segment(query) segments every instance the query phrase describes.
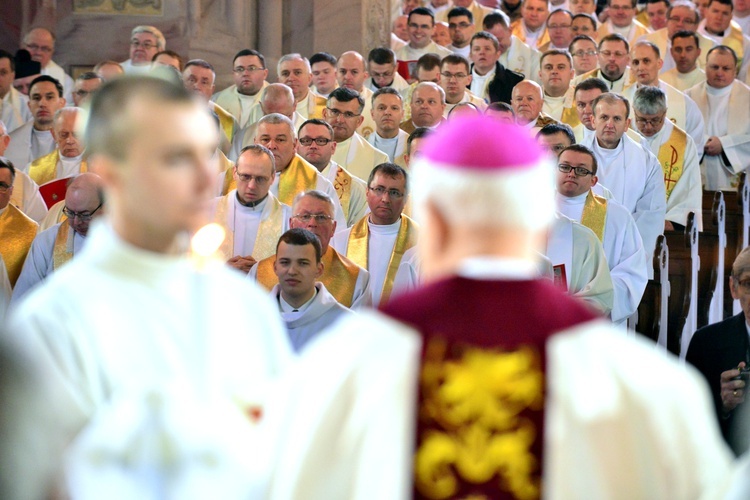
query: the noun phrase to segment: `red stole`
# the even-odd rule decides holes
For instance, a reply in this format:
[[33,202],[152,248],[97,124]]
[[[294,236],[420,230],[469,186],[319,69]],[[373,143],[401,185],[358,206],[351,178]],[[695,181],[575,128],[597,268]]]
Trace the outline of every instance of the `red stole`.
[[390,301],[383,309],[385,313],[416,328],[424,338],[420,378],[414,475],[414,499],[455,498],[518,499],[540,497],[543,457],[545,373],[547,340],[552,334],[596,318],[586,308],[544,281],[481,281],[454,277],[428,286]]

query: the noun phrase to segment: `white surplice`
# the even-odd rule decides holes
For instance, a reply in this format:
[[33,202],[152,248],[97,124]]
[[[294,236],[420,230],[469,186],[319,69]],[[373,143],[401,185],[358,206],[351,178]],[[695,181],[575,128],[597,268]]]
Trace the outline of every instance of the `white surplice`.
[[[69,225],[66,221],[38,233],[33,241],[20,274],[13,290],[13,304],[17,304],[19,300],[54,272],[54,248],[59,229],[63,225]],[[68,238],[66,244],[66,250],[75,256],[83,249],[86,238],[69,227]]]
[[[621,326],[628,317],[634,313],[640,302],[648,280],[647,268],[649,263],[640,234],[629,211],[615,201],[609,200],[607,204],[607,210],[602,243],[614,290],[613,307],[611,313],[612,322]],[[567,197],[556,193],[556,203],[558,211],[575,222],[580,222],[588,192],[575,197]]]
[[[675,68],[672,69],[665,72],[660,75],[660,79],[683,93],[688,89],[706,80],[705,71],[697,67],[693,71],[686,73],[681,73]],[[708,126],[707,125],[704,119],[704,126]]]
[[[594,133],[581,143],[594,151],[599,167],[597,174],[600,183],[611,192],[615,200],[627,208],[633,216],[642,238],[647,255],[653,255],[658,235],[663,234],[666,206],[666,199],[663,172],[655,156],[649,151],[624,134],[615,150],[607,150],[599,147]],[[596,184],[594,191],[599,194]]]
[[355,132],[352,137],[338,143],[335,151],[331,159],[342,166],[354,175],[365,181],[369,180],[369,175],[372,169],[379,164],[389,162],[389,158],[387,154],[379,150],[373,146],[363,137]]
[[19,169],[16,172],[15,178],[13,183],[14,189],[11,199],[11,203],[21,210],[29,217],[40,224],[49,211],[40,193],[38,185],[30,178],[28,174]]
[[702,163],[703,187],[707,190],[736,190],[736,175],[750,165],[750,120],[748,120],[748,109],[750,109],[750,90],[743,84],[735,80],[731,85],[722,89],[714,89],[704,82],[690,89],[686,92],[697,104],[703,115],[707,126],[703,143],[711,136],[718,136],[723,149],[723,154],[716,156],[704,155]]
[[12,86],[9,91],[0,102],[0,120],[2,120],[8,133],[13,131],[28,121],[34,119],[28,106],[28,97],[22,94]]
[[[317,290],[313,298],[296,312],[281,310],[281,316],[286,328],[291,344],[296,352],[302,351],[308,343],[312,341],[343,316],[355,313],[341,304],[328,292],[322,282],[316,282],[315,286]],[[280,295],[280,285],[276,284],[270,293],[271,298],[280,304],[283,299]]]
[[540,53],[522,41],[516,35],[511,35],[511,43],[509,48],[500,56],[499,61],[505,68],[523,74],[529,80],[539,82]]
[[13,310],[10,330],[21,343],[31,343],[38,361],[49,364],[77,402],[84,414],[90,416],[119,392],[145,392],[155,386],[173,384],[255,405],[263,405],[271,383],[291,362],[291,348],[273,304],[265,293],[217,260],[208,261],[200,272],[197,262],[182,255],[156,254],[125,243],[107,221],[96,221],[91,227],[86,246],[79,256],[53,275]]
[[338,164],[334,161],[330,161],[321,173],[328,181],[335,186],[336,178],[339,168],[342,168],[345,172],[351,176],[349,210],[346,216],[346,227],[350,227],[369,212],[369,208],[367,204],[366,195],[367,185],[365,181],[352,174]]
[[[236,189],[227,193],[226,227],[233,232],[233,256],[252,256],[261,222],[268,219],[272,213],[273,205],[269,202],[273,199],[270,195],[253,207],[244,206],[238,201]],[[291,215],[291,207],[281,203],[282,219],[279,234],[286,232],[289,228],[289,222]],[[260,259],[268,256],[255,256]],[[216,203],[220,202],[221,198],[217,198]]]
[[568,294],[585,301],[604,315],[609,315],[612,310],[614,301],[614,289],[605,254],[601,244],[594,233],[589,229],[558,213],[548,231],[547,243],[545,255],[551,262],[553,266],[564,266]]
[[[698,230],[702,231],[703,227],[702,220],[702,202],[703,190],[702,186],[699,159],[695,146],[691,137],[686,135],[687,145],[683,154],[684,162],[683,171],[680,178],[674,187],[668,199],[665,219],[682,225],[686,225],[689,212],[694,212]],[[664,124],[661,130],[651,137],[644,137],[641,144],[649,149],[657,157],[660,148],[669,138],[675,126],[668,120],[664,120]]]

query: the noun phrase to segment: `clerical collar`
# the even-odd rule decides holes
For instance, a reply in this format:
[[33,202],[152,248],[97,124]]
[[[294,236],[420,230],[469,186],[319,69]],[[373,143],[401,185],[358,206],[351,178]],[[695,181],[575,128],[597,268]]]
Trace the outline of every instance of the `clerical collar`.
[[251,202],[247,203],[243,202],[239,196],[239,193],[236,192],[236,200],[239,205],[243,207],[250,208],[255,208],[264,203],[268,198],[268,194],[264,197],[261,199],[254,202]]
[[734,83],[722,88],[717,88],[713,87],[707,83],[706,88],[707,94],[713,96],[723,96],[728,95],[731,91]]
[[600,146],[597,138],[596,137],[593,144],[594,146],[594,151],[600,155],[603,159],[607,160],[611,160],[619,154],[623,144],[623,138],[621,138],[618,144],[615,148],[611,149],[604,148]]
[[623,79],[625,74],[624,72],[621,76],[622,77],[613,80],[609,79],[600,69],[600,74],[602,78],[603,79],[610,84],[610,89],[614,88],[615,83],[616,83]]
[[525,22],[525,21],[522,20],[524,30],[525,30],[527,34],[538,34],[542,32],[546,26],[542,25],[540,27],[535,30],[529,29]]
[[456,270],[456,275],[466,278],[484,280],[491,279],[495,280],[500,279],[507,279],[524,280],[533,279],[538,276],[538,267],[536,263],[532,261],[523,259],[514,259],[488,255],[481,255],[464,258],[460,261]]
[[382,225],[374,224],[368,216],[368,223],[369,229],[371,233],[384,234],[393,234],[398,232],[400,228],[401,222],[401,216],[395,223],[388,225]]
[[317,287],[314,287],[314,292],[311,298],[299,307],[295,307],[286,302],[283,297],[280,290],[278,296],[278,301],[281,313],[297,313],[301,315],[309,308],[317,295],[318,292]]
[[484,75],[481,75],[476,72],[476,66],[472,67],[472,78],[474,79],[478,79],[483,81],[493,76],[497,68],[496,64],[493,68]]
[[385,138],[379,135],[379,134],[376,130],[375,133],[375,139],[376,145],[381,142],[387,144],[394,142],[398,142],[399,137],[398,134],[395,137],[391,138]]

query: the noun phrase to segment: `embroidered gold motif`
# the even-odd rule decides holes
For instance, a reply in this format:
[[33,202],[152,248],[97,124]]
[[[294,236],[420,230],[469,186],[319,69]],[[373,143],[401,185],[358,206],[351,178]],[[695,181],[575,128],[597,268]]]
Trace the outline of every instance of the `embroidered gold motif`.
[[543,405],[543,377],[537,355],[530,347],[508,352],[464,348],[460,354],[447,359],[447,346],[442,340],[432,340],[427,346],[421,376],[422,405],[419,418],[428,428],[421,437],[415,457],[416,488],[427,498],[444,499],[457,495],[460,481],[481,485],[495,479],[498,488],[509,491],[518,499],[539,498],[540,482],[537,459],[530,448],[539,434],[533,423],[519,414],[526,409],[539,410]]

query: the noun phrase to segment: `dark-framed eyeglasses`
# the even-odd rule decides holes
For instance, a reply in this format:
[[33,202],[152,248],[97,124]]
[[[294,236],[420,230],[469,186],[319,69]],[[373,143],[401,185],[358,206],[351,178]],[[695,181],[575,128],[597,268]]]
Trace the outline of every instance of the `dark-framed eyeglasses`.
[[402,199],[405,194],[396,189],[387,189],[380,186],[374,187],[369,187],[368,185],[368,189],[374,193],[379,197],[381,197],[387,193],[390,198],[395,199]]
[[9,185],[3,182],[0,182],[0,194],[6,194],[12,187],[12,185]]
[[297,214],[292,217],[304,223],[308,223],[313,220],[319,224],[323,224],[329,221],[333,221],[333,218],[327,215],[323,214]]
[[558,165],[558,170],[563,173],[569,173],[573,171],[576,177],[584,177],[588,175],[593,175],[595,173],[583,167],[574,167],[567,164],[562,163]]
[[314,141],[316,145],[323,147],[334,140],[323,137],[312,138],[308,137],[302,137],[297,140],[303,146],[310,146]]
[[337,109],[331,108],[326,108],[333,119],[334,118],[338,118],[340,115],[347,119],[352,119],[361,116],[361,112],[356,114],[350,111],[346,111],[344,112]]
[[94,214],[101,208],[103,204],[101,202],[93,211],[89,212],[75,212],[71,210],[66,206],[63,208],[62,212],[68,219],[72,220],[77,217],[80,221],[84,222],[89,221],[93,218]]

